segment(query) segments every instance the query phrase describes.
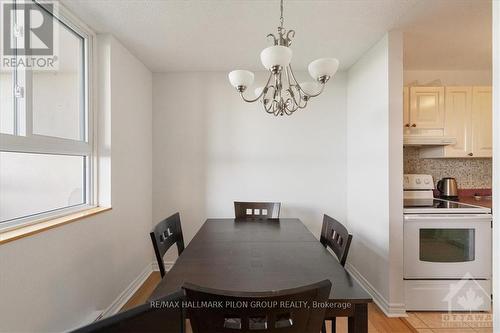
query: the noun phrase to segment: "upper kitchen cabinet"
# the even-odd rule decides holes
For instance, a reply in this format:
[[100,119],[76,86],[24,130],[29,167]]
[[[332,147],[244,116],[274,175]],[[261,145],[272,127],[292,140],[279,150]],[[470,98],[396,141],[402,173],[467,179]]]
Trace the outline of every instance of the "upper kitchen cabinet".
[[445,104],[445,136],[456,137],[456,144],[444,147],[446,157],[464,157],[471,153],[472,145],[472,87],[446,87]]
[[444,128],[444,118],[445,92],[444,87],[411,87],[410,90],[410,112],[409,110],[410,127],[418,129],[440,129]]
[[422,147],[420,150],[420,156],[424,158],[469,158],[479,157],[488,158],[492,157],[492,92],[491,87],[475,87],[465,86],[463,87],[446,87],[445,92],[445,106],[444,135],[450,137],[456,138],[456,144],[452,145],[432,147]]
[[404,87],[403,90],[403,124],[405,128],[409,128],[411,126],[410,121],[410,108],[409,91],[409,87]]
[[492,157],[492,91],[491,87],[474,87],[472,92],[473,96],[472,117],[472,154],[476,157]]

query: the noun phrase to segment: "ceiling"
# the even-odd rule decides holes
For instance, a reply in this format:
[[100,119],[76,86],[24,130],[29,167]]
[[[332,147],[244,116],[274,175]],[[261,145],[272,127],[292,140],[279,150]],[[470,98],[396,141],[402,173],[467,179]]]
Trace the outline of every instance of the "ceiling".
[[[491,0],[285,0],[285,28],[297,30],[291,47],[294,52],[292,63],[295,69],[305,69],[309,62],[320,57],[336,57],[341,61],[341,69],[347,69],[391,28],[405,31],[405,69],[453,69],[457,68],[480,69],[489,67],[491,48]],[[97,32],[113,34],[154,72],[183,71],[225,71],[238,68],[263,70],[259,57],[260,51],[270,44],[267,34],[275,31],[279,23],[279,0],[60,0]]]
[[426,70],[451,70],[455,69],[470,70],[491,70],[492,42],[492,4],[490,0],[426,0],[413,8],[411,12],[402,19],[399,24],[404,33],[404,59],[405,69]]

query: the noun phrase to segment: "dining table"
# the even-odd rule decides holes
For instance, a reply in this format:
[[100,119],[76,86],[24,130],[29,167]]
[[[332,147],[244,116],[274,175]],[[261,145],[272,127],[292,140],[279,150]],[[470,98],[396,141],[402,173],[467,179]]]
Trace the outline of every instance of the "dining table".
[[150,296],[149,301],[154,301],[181,289],[185,282],[220,290],[257,292],[288,289],[311,284],[326,279],[331,280],[332,286],[326,308],[325,318],[338,317],[348,317],[348,332],[368,332],[368,305],[373,299],[340,263],[328,249],[324,247],[302,222],[298,218],[259,219],[209,218],[202,226]]

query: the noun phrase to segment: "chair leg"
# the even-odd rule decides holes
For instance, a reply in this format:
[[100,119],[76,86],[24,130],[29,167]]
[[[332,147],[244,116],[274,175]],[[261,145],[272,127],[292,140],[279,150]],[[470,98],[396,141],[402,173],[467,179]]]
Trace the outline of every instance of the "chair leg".
[[327,333],[326,330],[326,320],[323,320],[323,325],[321,327],[321,333]]

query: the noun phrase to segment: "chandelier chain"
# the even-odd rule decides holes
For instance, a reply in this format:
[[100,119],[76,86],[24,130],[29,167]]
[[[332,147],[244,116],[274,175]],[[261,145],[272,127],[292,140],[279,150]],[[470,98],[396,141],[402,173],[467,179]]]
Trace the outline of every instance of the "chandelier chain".
[[281,12],[280,19],[280,26],[282,29],[284,25],[283,10],[283,0],[280,0],[280,14]]

